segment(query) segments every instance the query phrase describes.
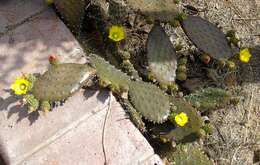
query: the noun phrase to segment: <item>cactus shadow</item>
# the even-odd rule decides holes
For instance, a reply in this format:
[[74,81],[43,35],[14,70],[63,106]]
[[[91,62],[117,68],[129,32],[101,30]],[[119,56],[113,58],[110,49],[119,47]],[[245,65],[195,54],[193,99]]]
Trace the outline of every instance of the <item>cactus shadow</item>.
[[109,97],[109,93],[108,90],[98,90],[100,89],[96,86],[95,85],[94,89],[91,89],[85,90],[83,94],[86,100],[92,97],[97,93],[96,98],[103,103],[105,103],[108,97]]
[[8,110],[9,106],[14,103],[18,101],[20,99],[14,96],[10,96],[6,98],[0,97],[0,111]]
[[16,106],[13,106],[9,109],[7,117],[9,119],[12,115],[17,114],[18,118],[16,121],[16,123],[18,123],[22,121],[22,120],[26,118],[28,119],[30,123],[29,125],[32,125],[39,117],[39,112],[37,111],[33,112],[29,114],[28,113],[27,109],[26,107],[22,107],[18,105],[14,105]]
[[28,114],[26,106],[22,107],[19,104],[18,106],[18,101],[21,100],[21,97],[15,95],[9,90],[4,90],[9,93],[11,94],[6,98],[0,97],[0,111],[7,111],[7,119],[8,119],[14,115],[17,114],[18,118],[16,121],[16,123],[18,123],[24,119],[26,118],[30,121],[30,125],[32,125],[39,117],[39,113],[37,112],[35,112]]

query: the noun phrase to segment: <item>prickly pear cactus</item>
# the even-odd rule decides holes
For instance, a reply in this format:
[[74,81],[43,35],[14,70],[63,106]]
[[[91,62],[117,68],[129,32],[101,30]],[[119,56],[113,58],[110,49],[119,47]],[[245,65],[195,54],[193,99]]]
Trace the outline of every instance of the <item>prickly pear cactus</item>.
[[178,11],[176,4],[172,1],[170,0],[126,0],[127,5],[131,8],[136,11],[140,11],[143,14],[147,16],[152,18],[154,20],[158,20],[166,22],[173,20],[173,18],[177,15]]
[[174,98],[173,101],[174,109],[169,118],[172,121],[174,121],[174,117],[173,119],[170,118],[175,116],[174,114],[185,113],[187,113],[186,114],[188,118],[188,122],[183,126],[179,126],[175,123],[176,127],[171,127],[171,130],[166,130],[165,127],[158,127],[157,129],[153,129],[156,137],[159,133],[159,138],[164,140],[166,141],[185,142],[190,142],[195,140],[199,137],[201,136],[202,119],[201,118],[198,114],[196,110],[187,102],[181,99]]
[[174,165],[213,165],[213,163],[203,152],[199,147],[192,144],[188,144],[188,143],[184,145],[183,144],[177,145],[176,150],[175,152],[169,152],[166,157],[172,161]]
[[168,96],[167,96],[156,86],[148,83],[135,81],[137,82],[132,82],[130,85],[129,93],[129,97],[130,101],[133,105],[137,111],[139,111],[144,118],[151,121],[155,123],[160,123],[164,122],[168,118],[170,110],[170,104]]
[[219,88],[214,88],[208,87],[210,88],[203,89],[195,92],[189,95],[185,96],[185,99],[188,101],[199,110],[199,111],[204,112],[216,109],[216,108],[220,108],[226,105],[230,102],[232,98],[231,94],[227,91],[223,89]]
[[95,69],[87,65],[70,63],[66,63],[64,64],[60,64],[53,66],[36,80],[33,85],[32,92],[35,98],[39,100],[56,101],[61,101],[69,97],[70,96],[79,89],[83,84],[82,84],[86,79],[95,74]]
[[97,56],[99,55],[91,54],[90,57],[91,64],[93,64],[97,71],[97,75],[99,79],[99,84],[103,87],[109,87],[113,92],[118,93],[126,92],[128,91],[130,82],[131,82],[129,76],[117,69],[112,65],[101,57]]
[[169,39],[169,38],[163,28],[159,25],[155,25],[149,34],[147,44],[147,55],[150,74],[159,82],[163,84],[170,84],[175,81],[177,65],[177,59],[175,50]]
[[108,11],[110,18],[112,22],[112,23],[116,24],[120,24],[123,23],[123,22],[127,16],[127,12],[129,12],[125,9],[127,9],[124,2],[121,0],[113,0],[109,1],[109,6]]
[[88,2],[89,4],[88,0],[76,0],[78,1],[72,0],[55,0],[54,2],[57,10],[62,17],[66,22],[68,24],[69,28],[76,32],[80,32],[79,31],[83,22],[84,17],[85,13],[85,7]]
[[193,43],[201,50],[205,53],[216,59],[220,59],[222,58],[227,59],[231,57],[233,55],[231,47],[229,45],[224,33],[213,24],[205,20],[198,16],[188,16],[187,19],[183,20],[182,22],[182,26],[186,34]]
[[126,109],[130,116],[130,120],[134,123],[137,128],[143,133],[147,132],[145,125],[145,123],[143,122],[141,114],[135,109],[129,101],[130,100],[124,99],[121,102],[120,100],[121,105],[125,108],[123,109]]
[[179,99],[175,98],[177,99],[172,99],[173,103],[173,104],[175,107],[176,108],[172,113],[178,114],[182,112],[186,113],[188,117],[188,121],[186,125],[182,127],[178,126],[168,134],[177,141],[191,141],[194,139],[195,139],[200,136],[202,124],[203,123],[201,118],[198,114],[196,110],[190,104],[185,101],[181,99]]

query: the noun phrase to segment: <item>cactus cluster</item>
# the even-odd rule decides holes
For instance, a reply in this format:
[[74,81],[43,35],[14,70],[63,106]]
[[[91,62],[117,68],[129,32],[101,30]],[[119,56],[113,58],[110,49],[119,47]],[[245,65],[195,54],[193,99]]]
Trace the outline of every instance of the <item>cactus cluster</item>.
[[97,75],[99,79],[99,84],[104,87],[108,87],[114,92],[118,94],[122,94],[123,93],[128,92],[130,102],[137,111],[136,113],[133,108],[129,106],[128,107],[130,111],[131,115],[135,116],[136,125],[142,125],[140,119],[136,114],[139,113],[146,119],[156,123],[160,123],[166,120],[169,114],[170,108],[170,103],[168,97],[155,85],[139,81],[131,81],[129,76],[117,69],[102,58],[96,55],[92,54],[90,58],[91,63],[93,64],[97,71]]
[[[94,76],[98,77],[98,82],[101,87],[107,87],[116,95],[123,106],[130,115],[131,120],[142,133],[149,133],[153,137],[157,137],[164,142],[178,143],[175,151],[171,150],[170,158],[174,164],[195,164],[208,165],[212,164],[204,153],[196,146],[182,143],[191,142],[202,136],[203,130],[208,134],[212,133],[212,128],[210,124],[203,124],[201,114],[225,106],[231,102],[232,98],[230,93],[224,89],[208,87],[189,94],[184,90],[176,98],[175,93],[179,88],[183,87],[183,81],[190,78],[190,73],[187,79],[187,74],[192,66],[197,60],[186,54],[177,53],[175,49],[163,27],[160,23],[166,22],[173,26],[181,25],[185,33],[192,42],[202,53],[198,53],[201,60],[204,64],[200,62],[197,63],[199,67],[207,65],[206,69],[207,77],[218,83],[223,80],[221,73],[227,70],[231,73],[231,68],[236,68],[234,62],[229,59],[234,55],[226,37],[237,46],[237,41],[233,32],[229,32],[226,36],[223,32],[214,25],[198,16],[186,16],[185,14],[179,13],[175,3],[169,0],[144,0],[142,1],[130,0],[93,1],[89,2],[89,6],[85,9],[88,2],[83,0],[77,3],[71,0],[56,0],[55,5],[57,10],[61,15],[73,31],[80,31],[85,16],[90,18],[86,19],[94,26],[93,31],[98,33],[102,41],[102,47],[101,56],[94,54],[89,54],[90,65],[76,64],[57,64],[53,65],[43,74],[36,77],[32,76],[27,78],[34,85],[28,88],[32,91],[23,98],[29,105],[29,111],[34,111],[39,107],[45,111],[49,110],[53,102],[65,100],[84,85]],[[126,32],[129,36],[131,30],[135,29],[134,25],[141,21],[135,20],[131,22],[127,20],[129,16],[134,13],[148,22],[155,23],[150,31],[151,26],[143,31],[136,32],[137,38],[141,38],[142,42],[148,37],[146,45],[141,44],[142,50],[148,50],[146,52],[129,51],[133,47],[130,39],[128,40]],[[120,27],[122,36],[113,40],[113,35],[110,35],[109,27]],[[84,12],[90,15],[92,11],[96,17],[92,18]],[[217,60],[219,68],[215,69],[215,60]],[[204,74],[200,79],[206,78]]]

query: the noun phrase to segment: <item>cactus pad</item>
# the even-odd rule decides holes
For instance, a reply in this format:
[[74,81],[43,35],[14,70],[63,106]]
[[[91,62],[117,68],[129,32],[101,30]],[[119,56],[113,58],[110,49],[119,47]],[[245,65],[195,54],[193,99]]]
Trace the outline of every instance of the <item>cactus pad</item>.
[[169,114],[170,108],[170,104],[168,96],[167,96],[156,86],[148,83],[140,82],[132,82],[130,85],[129,95],[130,101],[133,105],[137,111],[139,111],[144,118],[153,122],[157,123],[161,123],[166,120]]
[[175,165],[213,165],[213,163],[203,152],[199,147],[192,144],[184,144],[186,145],[179,144],[181,145],[177,145],[176,150],[177,151],[173,152],[167,156],[168,158],[169,159],[174,162]]
[[54,101],[60,101],[66,99],[79,89],[84,85],[83,83],[88,80],[91,76],[95,74],[95,69],[87,65],[83,64],[66,63],[64,64],[60,64],[53,66],[52,66],[42,75],[35,81],[32,90],[32,92],[35,98],[39,100]]
[[167,127],[171,130],[165,129],[166,127],[158,127],[153,131],[155,135],[159,134],[160,139],[166,139],[166,141],[185,142],[190,142],[196,140],[201,135],[200,131],[202,126],[202,120],[195,109],[187,102],[181,99],[178,99],[174,98],[173,101],[174,107],[175,105],[175,110],[171,113],[170,117],[171,119],[172,114],[178,114],[182,112],[186,113],[188,117],[188,122],[183,126],[178,126],[178,125],[174,123],[176,125],[175,127],[171,126],[173,124]]
[[99,55],[91,54],[90,56],[90,60],[92,64],[93,64],[97,71],[97,75],[101,84],[100,85],[104,87],[110,87],[110,89],[114,92],[123,92],[120,90],[127,90],[129,89],[130,79],[126,74],[121,71],[117,69],[103,58],[98,56]]
[[205,53],[216,59],[224,58],[227,59],[231,57],[233,55],[231,47],[229,45],[224,33],[213,24],[205,20],[198,16],[189,16],[182,22],[182,26],[185,32],[191,41],[201,50]]
[[151,74],[161,83],[165,84],[169,84],[175,80],[176,75],[177,63],[177,59],[175,50],[169,39],[169,38],[163,28],[159,25],[155,25],[149,34],[147,44],[147,51],[148,63]]
[[84,17],[85,13],[85,7],[87,3],[87,1],[85,0],[80,0],[76,2],[75,0],[55,0],[54,2],[57,10],[66,22],[70,28],[71,29],[77,32],[79,31],[83,22]]
[[190,104],[185,101],[181,99],[173,99],[173,105],[176,106],[176,110],[171,113],[176,113],[178,114],[182,112],[186,113],[188,117],[188,121],[186,125],[182,127],[177,126],[174,130],[173,129],[169,135],[174,137],[172,138],[176,140],[177,141],[191,141],[196,138],[200,136],[200,129],[202,126],[202,120],[200,116],[198,114],[196,110]]
[[226,104],[230,103],[231,98],[232,99],[231,95],[228,91],[218,88],[210,88],[203,89],[195,92],[189,95],[185,96],[185,99],[193,104],[199,111],[204,112],[225,106]]
[[141,13],[150,17],[154,20],[158,20],[166,22],[171,21],[177,14],[177,7],[175,3],[174,3],[170,0],[127,0],[126,2],[128,6],[137,11],[140,11]]

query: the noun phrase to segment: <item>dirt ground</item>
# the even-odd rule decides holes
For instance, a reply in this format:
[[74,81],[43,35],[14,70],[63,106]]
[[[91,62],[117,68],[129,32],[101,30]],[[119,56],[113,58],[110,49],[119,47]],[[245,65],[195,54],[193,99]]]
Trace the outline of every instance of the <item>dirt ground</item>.
[[222,28],[224,32],[233,29],[236,31],[237,36],[240,40],[240,47],[249,47],[254,48],[252,53],[254,57],[252,58],[251,63],[241,67],[241,74],[239,78],[244,82],[241,87],[236,87],[236,90],[240,92],[241,100],[237,107],[226,109],[221,109],[213,113],[210,117],[211,122],[213,125],[215,130],[213,134],[204,140],[204,148],[209,156],[214,159],[214,163],[221,165],[250,165],[259,162],[260,152],[260,72],[260,1],[258,0],[182,0],[181,5],[189,4],[201,11],[199,15]]

